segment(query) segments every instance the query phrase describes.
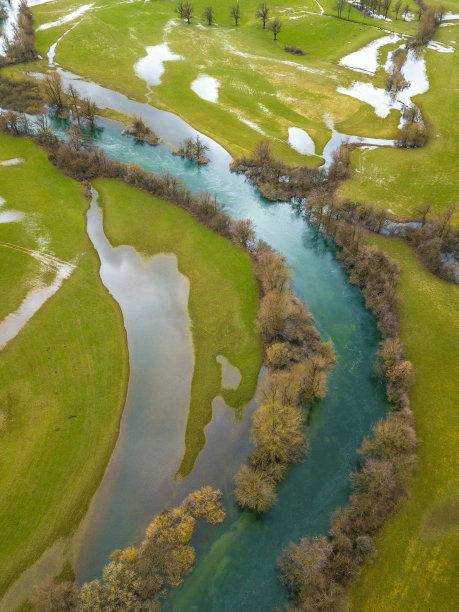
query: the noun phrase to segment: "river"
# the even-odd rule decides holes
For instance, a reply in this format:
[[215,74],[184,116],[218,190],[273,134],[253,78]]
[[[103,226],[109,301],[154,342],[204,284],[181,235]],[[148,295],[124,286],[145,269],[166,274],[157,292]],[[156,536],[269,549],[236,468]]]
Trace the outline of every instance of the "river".
[[[257,189],[229,170],[230,155],[220,146],[208,138],[210,164],[204,167],[173,156],[167,146],[152,147],[135,143],[133,139],[122,135],[120,123],[101,119],[95,143],[115,159],[136,163],[153,172],[170,172],[183,180],[192,191],[207,190],[218,196],[233,218],[252,218],[258,235],[286,256],[293,269],[294,289],[308,303],[324,340],[333,339],[339,361],[329,376],[329,393],[314,409],[309,428],[311,450],[304,462],[292,468],[278,490],[278,504],[261,518],[239,512],[231,498],[232,475],[249,451],[248,431],[255,402],[251,403],[240,421],[217,399],[215,403],[214,418],[206,430],[207,443],[189,477],[176,484],[169,476],[164,486],[163,466],[151,464],[144,448],[179,443],[176,429],[169,435],[168,430],[154,427],[149,430],[149,444],[139,444],[138,436],[145,424],[145,414],[135,409],[127,410],[123,418],[123,429],[111,463],[116,468],[109,468],[79,532],[76,563],[78,581],[98,577],[110,551],[139,540],[144,529],[158,509],[179,503],[188,490],[207,484],[222,488],[228,517],[220,527],[201,527],[196,534],[197,562],[194,572],[173,592],[165,605],[166,611],[238,611],[264,612],[286,603],[286,592],[277,580],[276,559],[286,545],[302,536],[327,533],[330,512],[346,502],[349,494],[349,475],[358,462],[357,449],[370,428],[388,410],[383,389],[373,376],[373,366],[379,338],[373,316],[366,311],[359,291],[351,286],[335,258],[333,248],[286,203],[272,203],[263,199]],[[175,145],[196,132],[178,117],[142,104],[131,102],[119,94],[79,80],[64,72],[65,80],[72,80],[82,93],[91,95],[97,103],[120,111],[139,114],[167,142]],[[134,342],[129,345],[131,372],[129,393],[142,395],[148,379],[138,373],[152,355],[138,353]],[[127,329],[131,324],[133,334],[142,333],[128,310],[134,306],[144,312],[151,307],[151,295],[141,304],[133,291],[119,298]],[[126,469],[125,461],[129,461],[129,474],[142,473],[147,463],[152,475],[151,479],[140,478],[132,489],[126,506],[126,478],[112,477]],[[101,278],[110,289],[110,281],[104,273],[104,265],[113,254],[100,233],[100,243],[94,242],[102,261]],[[170,278],[179,286],[182,282],[174,271],[173,260],[168,260]],[[133,512],[118,512],[128,505]],[[116,266],[111,271],[116,277]],[[178,292],[183,297],[183,286]]]

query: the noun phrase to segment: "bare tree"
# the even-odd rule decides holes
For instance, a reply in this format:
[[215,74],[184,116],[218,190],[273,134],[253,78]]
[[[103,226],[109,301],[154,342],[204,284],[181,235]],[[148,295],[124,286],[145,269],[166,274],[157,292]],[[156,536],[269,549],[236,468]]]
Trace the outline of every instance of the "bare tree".
[[404,21],[405,20],[406,22],[406,18],[409,12],[409,6],[410,5],[406,4],[403,10]]
[[83,98],[80,102],[80,112],[88,122],[91,130],[95,129],[95,119],[98,109],[95,103],[88,98]]
[[64,91],[62,79],[61,75],[57,72],[51,72],[43,78],[42,84],[43,92],[46,104],[55,110],[58,114],[62,114],[66,107],[66,97]]
[[352,4],[349,2],[347,2],[347,19],[350,20],[350,15],[352,8]]
[[274,40],[277,40],[277,37],[280,32],[282,28],[282,24],[281,20],[277,17],[270,21],[268,25],[268,29],[273,33]]
[[266,23],[268,22],[270,9],[266,3],[261,3],[263,4],[260,4],[257,10],[255,15],[258,20],[262,21],[264,30],[266,27]]
[[71,109],[73,117],[76,117],[79,127],[81,124],[80,120],[79,105],[79,99],[77,91],[73,84],[70,84],[67,91],[68,101],[69,99],[69,105]]
[[398,19],[398,15],[400,12],[402,5],[402,0],[397,0],[397,1],[394,6],[395,18]]
[[420,215],[422,224],[424,226],[426,222],[428,216],[431,210],[432,206],[432,202],[426,202],[426,203],[416,210],[416,212]]
[[176,11],[181,19],[185,19],[189,25],[191,22],[191,20],[194,16],[193,12],[194,12],[193,6],[187,0],[186,2],[180,1],[176,7]]
[[241,15],[239,3],[238,1],[237,4],[232,7],[231,6],[230,14],[233,19],[234,19],[236,27],[237,25],[238,27],[238,22],[241,16]]
[[212,26],[214,22],[214,13],[213,8],[209,6],[204,9],[203,13],[203,17],[209,26]]

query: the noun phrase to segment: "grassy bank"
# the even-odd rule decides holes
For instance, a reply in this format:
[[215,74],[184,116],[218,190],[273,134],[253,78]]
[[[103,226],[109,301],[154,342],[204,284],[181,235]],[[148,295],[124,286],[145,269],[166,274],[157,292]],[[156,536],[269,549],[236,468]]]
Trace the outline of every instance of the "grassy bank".
[[[233,407],[240,407],[251,399],[255,390],[262,357],[260,338],[254,326],[258,305],[258,287],[253,274],[253,264],[248,254],[200,224],[187,213],[176,206],[139,191],[120,182],[99,179],[94,184],[99,193],[99,202],[104,210],[104,227],[107,237],[114,246],[124,244],[134,246],[141,254],[152,255],[162,252],[176,253],[179,270],[190,280],[189,311],[191,320],[195,359],[185,443],[185,454],[179,470],[180,475],[185,476],[190,472],[198,455],[205,443],[204,429],[212,417],[212,400],[221,393],[226,402]],[[223,355],[241,372],[242,380],[237,390],[221,390],[221,367],[216,360],[217,355]]]
[[370,241],[399,262],[401,268],[397,292],[397,301],[401,325],[401,337],[405,345],[406,356],[414,365],[416,377],[411,396],[419,444],[418,454],[419,464],[411,490],[411,498],[404,503],[396,516],[385,528],[377,543],[379,553],[374,563],[365,567],[359,580],[350,592],[351,609],[365,612],[386,611],[450,611],[455,609],[459,595],[456,579],[459,555],[457,455],[458,438],[457,417],[457,398],[459,394],[459,361],[456,353],[459,342],[459,325],[457,319],[459,304],[459,287],[440,280],[424,269],[409,246],[395,239],[372,236]]
[[[86,234],[86,203],[82,197],[80,185],[60,174],[48,161],[45,154],[31,142],[0,134],[0,159],[23,157],[24,163],[17,166],[0,167],[0,193],[10,207],[25,212],[24,222],[0,224],[0,240],[31,249],[42,249],[76,265],[72,274],[0,354],[0,408],[6,419],[0,434],[0,556],[1,564],[0,593],[59,537],[69,535],[79,523],[100,481],[116,440],[125,397],[128,369],[125,333],[120,311],[100,281],[98,259]],[[53,279],[50,271],[40,271],[33,259],[0,246],[1,313],[15,309],[28,290],[28,282]],[[3,291],[3,281],[11,282],[12,292]]]
[[[348,128],[358,135],[394,136],[396,124],[393,118],[378,120],[373,113],[364,112],[358,125],[353,118],[368,105],[336,92],[337,85],[348,86],[355,80],[371,81],[372,77],[337,65],[340,58],[384,34],[379,28],[386,27],[407,32],[415,32],[416,22],[388,21],[365,18],[353,7],[350,17],[362,21],[358,23],[321,14],[316,1],[270,4],[270,17],[280,16],[284,25],[277,42],[254,17],[259,0],[251,0],[241,6],[242,16],[239,26],[235,28],[229,13],[234,1],[226,0],[214,7],[216,25],[209,27],[202,24],[202,11],[209,3],[203,0],[193,3],[196,17],[191,26],[179,20],[172,4],[165,0],[151,2],[109,3],[85,13],[82,21],[37,32],[38,51],[45,57],[51,45],[73,24],[78,23],[57,46],[56,59],[62,66],[140,101],[148,100],[154,105],[180,115],[196,128],[217,140],[235,157],[251,152],[261,137],[270,138],[277,153],[288,163],[319,165],[323,161],[318,157],[300,154],[288,143],[288,127],[297,127],[306,130],[315,143],[316,152],[320,154],[331,133],[325,117],[332,116],[339,129]],[[177,61],[166,61],[160,84],[150,88],[134,71],[134,64],[146,54],[145,47],[166,43],[171,51],[182,58]],[[53,21],[76,7],[76,3],[63,0],[57,3],[33,7],[37,25]],[[216,78],[219,82],[218,104],[203,100],[191,88],[191,83],[202,74]],[[284,52],[284,44],[300,47],[307,53],[301,57]],[[323,3],[326,12],[334,13],[332,1]]]

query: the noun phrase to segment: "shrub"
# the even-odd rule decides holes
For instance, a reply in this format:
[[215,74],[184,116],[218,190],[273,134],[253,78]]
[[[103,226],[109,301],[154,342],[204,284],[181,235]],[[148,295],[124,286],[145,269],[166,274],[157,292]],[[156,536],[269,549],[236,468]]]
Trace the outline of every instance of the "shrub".
[[246,465],[241,465],[240,470],[234,475],[235,487],[234,492],[237,502],[241,508],[245,508],[259,513],[264,512],[276,502],[276,495],[274,489],[273,482],[267,478],[259,471],[252,469]]

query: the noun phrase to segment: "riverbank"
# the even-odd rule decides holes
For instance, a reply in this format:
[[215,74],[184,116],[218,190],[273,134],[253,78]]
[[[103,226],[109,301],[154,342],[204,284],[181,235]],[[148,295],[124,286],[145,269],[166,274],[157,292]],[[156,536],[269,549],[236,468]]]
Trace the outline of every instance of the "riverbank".
[[[0,159],[22,158],[23,164],[0,167],[1,181],[0,193],[8,205],[24,213],[23,222],[0,224],[0,240],[33,250],[42,250],[74,263],[75,268],[54,296],[50,297],[13,340],[3,349],[0,365],[1,411],[4,416],[1,434],[0,513],[0,555],[2,562],[0,593],[28,566],[36,560],[57,538],[71,534],[84,515],[89,502],[97,488],[116,441],[127,387],[128,363],[126,340],[121,312],[99,279],[99,261],[85,233],[85,213],[87,206],[79,184],[61,175],[51,164],[42,150],[30,141],[0,134]],[[55,274],[42,265],[30,267],[27,263],[27,271],[15,279],[10,306],[14,310],[34,282],[49,283]]]
[[459,326],[457,322],[457,311],[459,307],[459,287],[441,280],[424,269],[409,246],[397,239],[371,235],[366,239],[399,263],[400,273],[396,293],[400,322],[400,336],[405,345],[406,358],[412,361],[416,376],[410,395],[418,439],[418,467],[411,488],[410,498],[404,502],[395,517],[387,524],[377,542],[378,555],[374,562],[363,569],[361,577],[351,589],[349,600],[351,609],[367,612],[389,610],[453,610],[459,594],[453,577],[457,568],[457,553],[459,542],[456,523],[457,495],[456,455],[457,447],[456,407],[459,391],[459,364],[456,353],[459,345]]

